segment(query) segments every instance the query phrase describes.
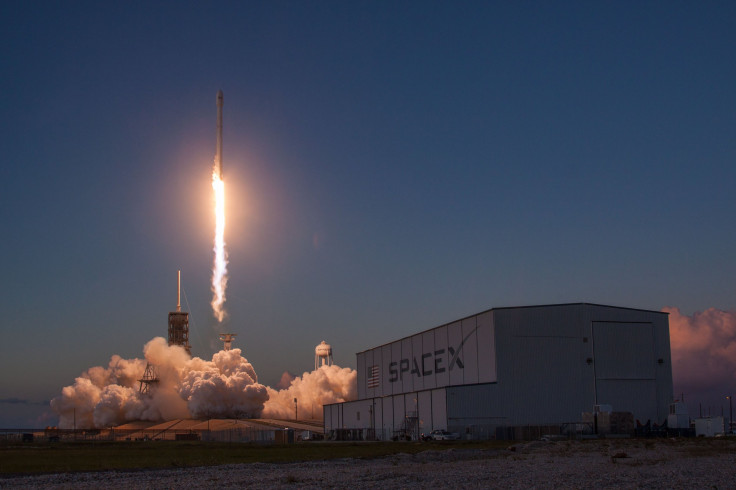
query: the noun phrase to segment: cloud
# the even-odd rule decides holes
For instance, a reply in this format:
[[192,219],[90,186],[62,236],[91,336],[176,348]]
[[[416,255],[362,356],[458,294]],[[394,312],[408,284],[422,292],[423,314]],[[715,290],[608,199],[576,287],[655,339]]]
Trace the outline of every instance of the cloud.
[[724,311],[713,308],[689,316],[682,314],[678,308],[668,306],[662,310],[669,313],[671,351],[672,355],[674,388],[677,396],[683,393],[691,408],[696,401],[717,407],[723,406],[725,397],[736,390],[736,311]]
[[0,403],[15,404],[27,404],[31,403],[28,400],[15,398],[3,398],[5,399],[0,399]]
[[10,404],[17,405],[48,405],[48,401],[35,402],[25,399],[21,399],[12,397],[10,398],[0,398],[0,403]]

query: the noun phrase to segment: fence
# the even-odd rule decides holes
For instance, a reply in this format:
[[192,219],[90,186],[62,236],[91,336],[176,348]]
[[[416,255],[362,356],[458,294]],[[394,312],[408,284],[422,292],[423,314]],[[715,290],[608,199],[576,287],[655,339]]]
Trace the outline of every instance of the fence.
[[[0,429],[0,441],[32,442],[37,441],[196,441],[268,444],[287,444],[307,440],[323,439],[322,433],[290,429],[272,429],[268,430],[240,427],[220,430],[194,429],[90,429],[86,430],[58,429],[33,430],[29,429]],[[584,437],[594,433],[591,425],[580,423],[570,423],[558,425],[529,425],[517,426],[473,425],[462,428],[450,427],[450,431],[457,433],[461,440],[530,440],[539,439],[546,436],[573,439]],[[324,435],[324,439],[335,441],[417,441],[428,435],[409,428],[391,429],[344,428],[332,430]]]
[[302,431],[290,429],[279,429],[267,430],[244,428],[235,428],[214,431],[204,430],[179,430],[171,429],[163,430],[141,429],[91,429],[87,430],[43,429],[39,430],[27,429],[0,429],[0,441],[25,442],[110,441],[196,441],[271,444],[284,444],[319,438],[319,434],[309,431]]
[[[534,440],[546,437],[566,439],[578,439],[594,433],[591,425],[580,423],[566,423],[557,425],[528,425],[512,426],[491,424],[487,425],[473,425],[462,427],[449,426],[449,431],[455,433],[460,440]],[[337,441],[417,441],[429,436],[429,434],[407,429],[402,426],[399,430],[385,429],[371,429],[345,428],[332,430],[325,434],[325,439]]]

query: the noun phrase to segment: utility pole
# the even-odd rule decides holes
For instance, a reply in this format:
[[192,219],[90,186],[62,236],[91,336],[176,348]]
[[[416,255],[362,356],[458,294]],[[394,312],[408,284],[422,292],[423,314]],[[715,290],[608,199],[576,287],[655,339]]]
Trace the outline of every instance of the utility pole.
[[295,421],[298,420],[298,402],[296,397],[294,398],[295,410]]

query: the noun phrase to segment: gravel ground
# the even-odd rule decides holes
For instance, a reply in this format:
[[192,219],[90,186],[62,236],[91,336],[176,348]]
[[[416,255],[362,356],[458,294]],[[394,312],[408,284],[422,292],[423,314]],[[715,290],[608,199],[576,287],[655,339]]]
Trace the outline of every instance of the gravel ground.
[[426,451],[415,455],[401,454],[374,460],[345,459],[304,463],[270,464],[260,463],[148,471],[69,473],[29,476],[0,477],[0,488],[28,487],[45,488],[176,488],[180,487],[336,488],[422,488],[435,487],[460,488],[736,488],[736,441],[681,440],[677,441],[623,440],[574,442],[534,442],[518,444],[506,450],[486,450],[452,449],[444,451]]

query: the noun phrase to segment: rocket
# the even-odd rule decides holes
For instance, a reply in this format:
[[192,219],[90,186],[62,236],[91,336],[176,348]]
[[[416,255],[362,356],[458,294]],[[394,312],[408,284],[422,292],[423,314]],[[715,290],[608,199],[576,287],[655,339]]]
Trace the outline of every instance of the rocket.
[[217,113],[217,140],[215,162],[215,170],[218,176],[222,179],[222,145],[223,141],[222,134],[222,128],[223,94],[222,90],[219,90],[216,95]]

